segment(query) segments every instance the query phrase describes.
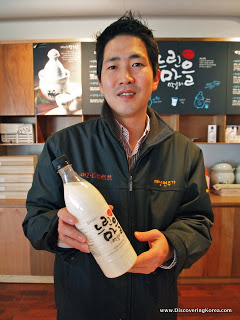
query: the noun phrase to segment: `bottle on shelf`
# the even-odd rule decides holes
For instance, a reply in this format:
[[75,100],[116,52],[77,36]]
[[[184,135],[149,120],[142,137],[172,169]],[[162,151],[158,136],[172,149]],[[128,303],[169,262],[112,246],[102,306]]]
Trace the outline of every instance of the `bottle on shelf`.
[[106,277],[111,278],[117,277],[125,273],[133,266],[137,259],[137,255],[115,216],[101,193],[90,183],[78,175],[73,169],[66,156],[64,155],[52,161],[55,169],[61,176],[64,186],[64,197],[67,210],[77,219],[76,227],[87,237],[87,242],[90,248],[92,254],[102,270]]

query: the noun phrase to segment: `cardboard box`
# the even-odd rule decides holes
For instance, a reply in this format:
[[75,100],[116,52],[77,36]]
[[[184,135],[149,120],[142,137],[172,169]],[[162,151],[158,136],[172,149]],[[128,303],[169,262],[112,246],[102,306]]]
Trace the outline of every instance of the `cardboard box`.
[[38,160],[38,156],[36,155],[24,155],[22,156],[0,156],[0,166],[32,166],[35,168],[36,165]]
[[0,190],[0,199],[26,199],[27,195],[27,192],[1,192]]
[[31,187],[33,178],[33,174],[37,163],[38,157],[37,155],[22,155],[24,156],[18,155],[20,156],[0,156],[0,199],[26,199],[28,191]]
[[214,185],[213,186],[213,193],[222,196],[240,196],[240,185],[238,184],[216,184]]
[[0,174],[0,183],[29,183],[29,182],[31,183],[33,179],[33,174]]
[[17,191],[21,190],[21,192],[28,192],[31,187],[32,183],[22,183],[24,182],[16,183],[12,182],[8,182],[6,183],[0,183],[0,191],[3,192],[3,191],[10,192],[19,192]]
[[32,124],[20,123],[1,123],[0,125],[0,129],[1,139],[2,143],[11,143],[15,144],[21,143],[25,144],[26,143],[34,143],[34,133],[33,126]]
[[0,174],[32,174],[34,173],[34,167],[32,166],[17,166],[11,165],[13,166],[0,166]]

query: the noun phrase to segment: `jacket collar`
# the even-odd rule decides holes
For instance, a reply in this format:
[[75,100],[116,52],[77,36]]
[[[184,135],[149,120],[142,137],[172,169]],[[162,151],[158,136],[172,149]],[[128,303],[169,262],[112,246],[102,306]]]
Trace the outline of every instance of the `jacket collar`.
[[164,141],[174,135],[175,131],[167,124],[163,120],[158,113],[154,111],[151,107],[147,107],[147,112],[150,118],[150,131],[148,136],[146,140],[146,144],[149,146],[152,146],[159,143]]
[[[175,131],[165,123],[157,113],[150,107],[147,108],[147,113],[150,119],[150,131],[145,142],[148,147],[150,147],[166,140],[173,135]],[[104,99],[104,104],[103,102],[101,117],[104,124],[105,125],[106,125],[116,138],[118,136],[117,134],[117,130],[118,130],[116,122],[113,117],[111,109],[105,100]]]

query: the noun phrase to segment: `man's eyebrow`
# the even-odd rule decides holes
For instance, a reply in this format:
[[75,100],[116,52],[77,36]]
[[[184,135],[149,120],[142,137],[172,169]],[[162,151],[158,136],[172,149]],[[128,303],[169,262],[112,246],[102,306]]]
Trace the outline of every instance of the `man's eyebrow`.
[[132,59],[139,58],[143,58],[145,57],[139,54],[132,54],[132,56],[131,54],[129,58]]
[[[105,63],[107,63],[121,60],[122,59],[118,56],[114,56],[110,58],[105,61]],[[142,55],[138,54],[131,54],[129,57],[129,59],[144,58]]]
[[119,58],[121,57],[115,56],[110,58],[105,61],[106,63],[111,62],[117,61],[121,59]]

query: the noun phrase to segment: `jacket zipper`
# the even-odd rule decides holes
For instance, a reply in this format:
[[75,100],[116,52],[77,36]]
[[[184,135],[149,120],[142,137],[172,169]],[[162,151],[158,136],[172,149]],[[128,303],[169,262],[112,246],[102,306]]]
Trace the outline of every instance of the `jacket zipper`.
[[[133,319],[133,307],[134,303],[133,299],[134,295],[133,288],[133,274],[130,273],[130,302],[129,304],[130,316],[129,320],[132,319]],[[133,190],[133,174],[135,174],[131,172],[129,178],[129,183],[130,201],[130,208],[131,206],[131,193]],[[146,151],[140,158],[138,158],[134,166],[135,168],[141,160],[147,153]],[[130,233],[132,236],[133,231],[132,216],[130,218],[130,224],[129,224],[131,227]],[[134,170],[133,170],[134,172],[136,171]]]
[[[129,303],[129,313],[127,318],[128,320],[132,319],[133,309],[132,311],[133,305],[133,282],[132,275],[130,272],[129,275],[130,286],[129,291],[130,296]],[[130,172],[129,181],[129,192],[130,208],[131,210],[132,202],[132,197],[133,183],[132,179],[133,180],[132,174]],[[132,237],[133,230],[132,219],[133,221],[132,215],[129,215],[129,219],[130,233],[130,241],[132,240],[133,236]]]
[[[130,208],[131,206],[131,193],[133,190],[133,175],[136,169],[136,167],[138,164],[142,159],[148,153],[151,148],[148,150],[138,158],[134,166],[133,174],[131,171],[129,178],[129,183],[130,201]],[[133,288],[133,274],[130,273],[130,302],[129,304],[130,316],[129,320],[132,319],[133,319],[133,307],[134,303],[133,299],[134,295]],[[131,227],[130,233],[131,235],[133,231],[132,216],[130,218],[130,224],[129,224]]]
[[132,192],[132,175],[130,175],[129,184],[129,191]]

